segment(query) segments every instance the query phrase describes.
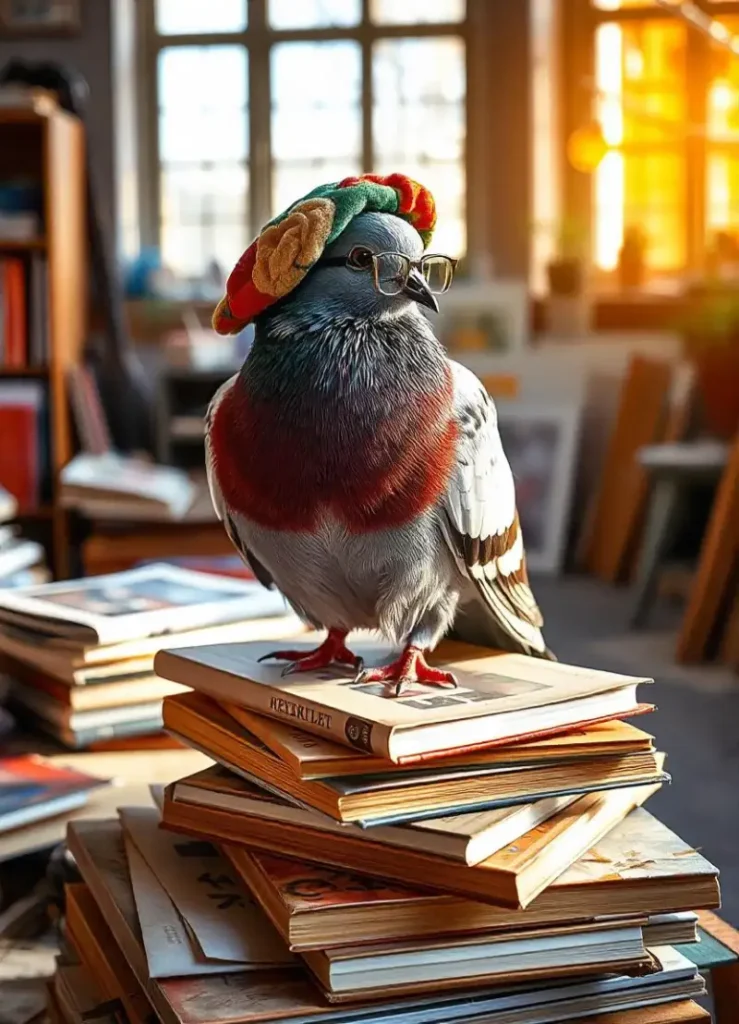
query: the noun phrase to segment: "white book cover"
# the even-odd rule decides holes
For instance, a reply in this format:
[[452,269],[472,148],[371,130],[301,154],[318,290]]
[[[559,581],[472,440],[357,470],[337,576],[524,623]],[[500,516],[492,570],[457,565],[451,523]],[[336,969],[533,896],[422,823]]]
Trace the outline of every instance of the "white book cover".
[[55,636],[66,637],[79,641],[106,644],[179,632],[218,624],[288,614],[288,608],[283,596],[277,590],[268,590],[257,582],[197,572],[165,564],[153,564],[124,572],[42,585],[0,593],[0,620]]
[[239,962],[231,963],[198,959],[191,943],[188,931],[167,893],[130,838],[125,837],[124,841],[130,876],[149,971],[151,978],[187,977],[244,970],[244,964]]
[[109,452],[102,454],[79,454],[63,470],[61,475],[63,503],[68,506],[85,506],[85,499],[119,498],[125,500],[135,500],[164,509],[174,518],[181,518],[192,505],[197,489],[186,473],[177,468],[149,463],[141,459],[124,456],[114,452]]
[[262,910],[236,881],[233,870],[217,850],[200,840],[193,840],[159,828],[159,814],[155,808],[120,808],[119,813],[123,827],[191,930],[204,956],[208,959],[242,963],[245,968],[269,967],[292,962],[294,958]]

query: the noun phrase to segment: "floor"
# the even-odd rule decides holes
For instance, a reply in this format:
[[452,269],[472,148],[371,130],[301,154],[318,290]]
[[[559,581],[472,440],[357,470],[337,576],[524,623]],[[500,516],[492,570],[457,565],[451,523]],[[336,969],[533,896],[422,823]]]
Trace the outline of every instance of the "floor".
[[739,927],[739,676],[712,666],[678,666],[673,662],[675,610],[657,608],[654,625],[638,634],[627,630],[630,603],[628,589],[613,588],[582,578],[572,577],[561,580],[535,580],[535,593],[544,614],[547,641],[560,660],[654,678],[656,685],[639,691],[658,708],[656,712],[638,724],[655,735],[659,747],[668,754],[667,769],[674,780],[651,799],[648,808],[720,869],[724,919]]

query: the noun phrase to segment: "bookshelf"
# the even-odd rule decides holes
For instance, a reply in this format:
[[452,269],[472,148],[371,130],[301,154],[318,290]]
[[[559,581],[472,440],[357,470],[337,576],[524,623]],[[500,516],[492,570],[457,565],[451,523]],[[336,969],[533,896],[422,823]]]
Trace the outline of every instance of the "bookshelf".
[[[70,518],[59,499],[59,473],[74,453],[67,380],[70,367],[80,360],[85,337],[87,314],[87,266],[84,128],[77,118],[61,110],[47,99],[19,107],[0,107],[0,183],[23,182],[39,188],[41,229],[36,237],[25,239],[4,238],[0,229],[0,268],[5,274],[8,263],[22,269],[23,290],[1,292],[3,301],[0,315],[0,427],[0,469],[14,466],[21,475],[29,453],[37,477],[26,480],[28,491],[17,516],[25,531],[45,541],[54,577],[62,579],[70,574]],[[8,431],[9,411],[37,395],[36,422],[28,413],[28,434]],[[15,303],[16,314],[8,314],[9,294]],[[22,328],[18,327],[17,316],[23,300]],[[8,315],[17,318],[10,327]],[[12,351],[8,349],[12,331]]]

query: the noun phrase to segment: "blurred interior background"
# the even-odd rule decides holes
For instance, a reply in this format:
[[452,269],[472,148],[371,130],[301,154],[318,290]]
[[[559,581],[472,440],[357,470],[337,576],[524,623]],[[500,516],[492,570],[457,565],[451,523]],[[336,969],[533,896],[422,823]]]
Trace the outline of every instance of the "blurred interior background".
[[[723,867],[736,862],[737,820],[725,810],[736,798],[739,643],[739,3],[730,0],[22,0],[0,0],[0,489],[0,586],[116,571],[156,558],[216,571],[243,573],[203,489],[203,415],[209,399],[247,354],[252,335],[216,338],[208,322],[231,268],[263,224],[318,184],[367,171],[411,174],[433,190],[439,213],[432,250],[460,258],[459,272],[435,326],[452,354],[476,370],[498,403],[501,431],[517,480],[524,534],[551,645],[563,659],[656,677],[661,728],[682,799],[660,793],[664,817]],[[739,924],[739,886],[729,870],[724,893],[727,916]]]

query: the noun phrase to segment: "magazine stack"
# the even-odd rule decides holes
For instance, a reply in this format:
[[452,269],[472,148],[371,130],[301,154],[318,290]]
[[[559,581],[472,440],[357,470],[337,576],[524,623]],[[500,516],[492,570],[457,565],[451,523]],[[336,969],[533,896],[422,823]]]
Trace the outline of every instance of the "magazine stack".
[[179,642],[189,645],[240,640],[249,637],[280,637],[301,627],[279,593],[266,590],[257,583],[154,563],[128,572],[0,591],[0,667],[10,682],[10,701],[17,718],[69,748],[80,749],[104,743],[137,745],[162,735],[162,698],[181,692],[185,688],[155,675],[153,659],[159,648]]

